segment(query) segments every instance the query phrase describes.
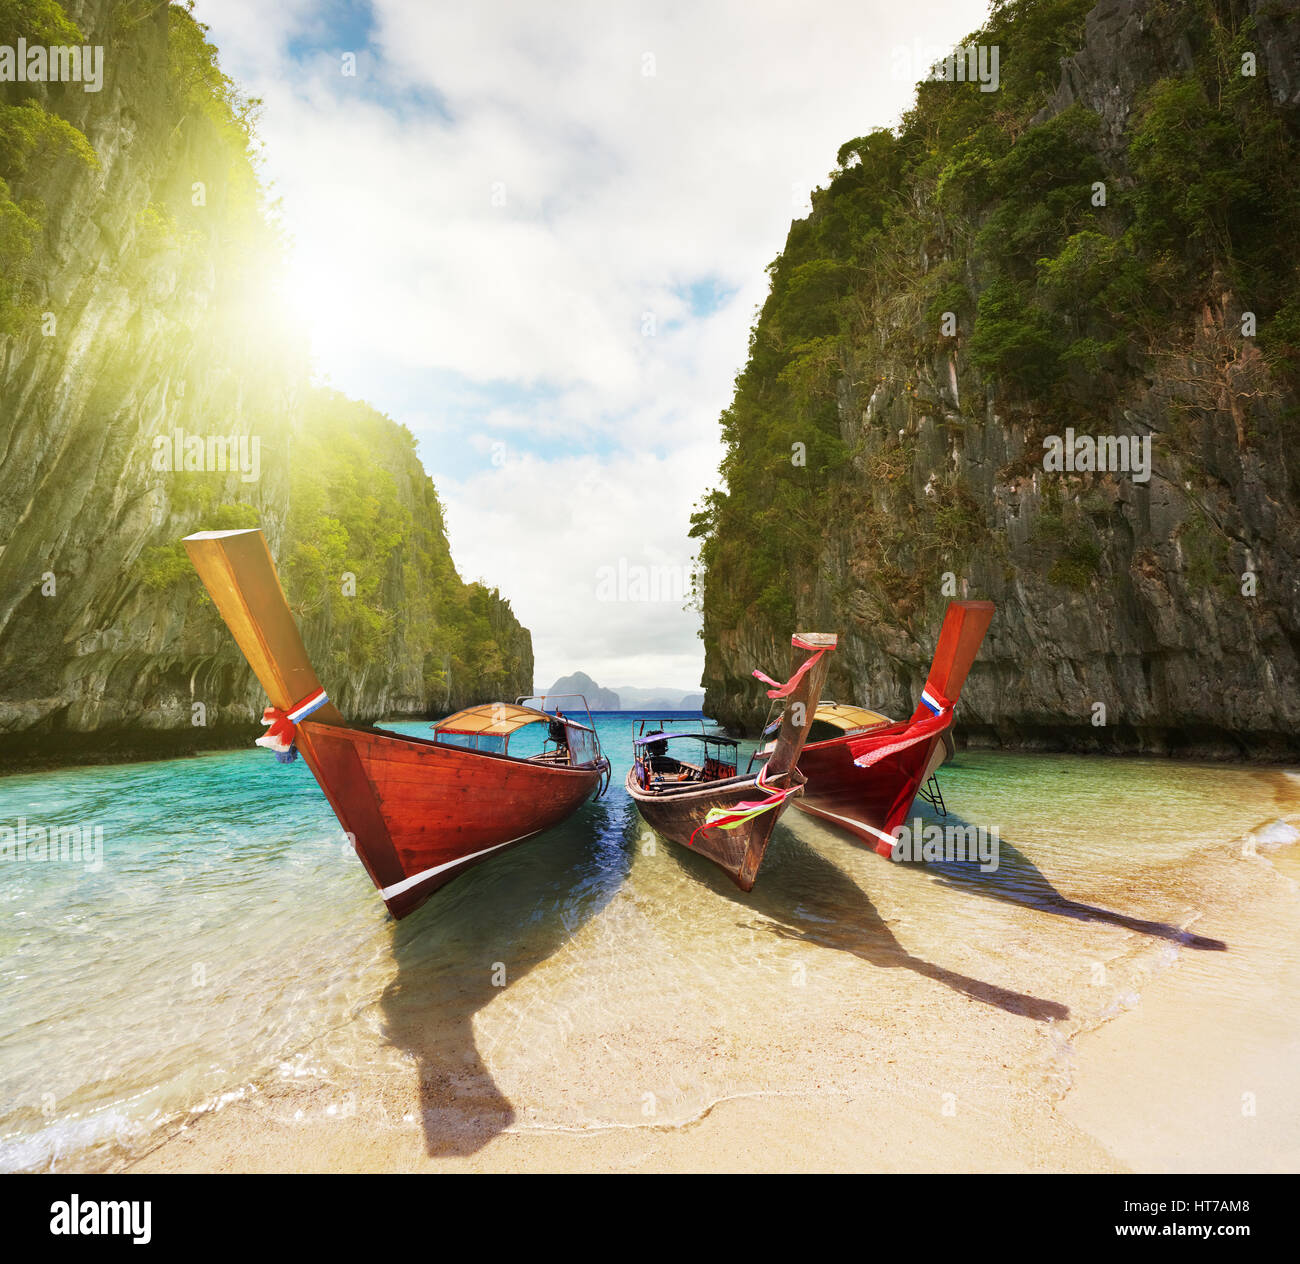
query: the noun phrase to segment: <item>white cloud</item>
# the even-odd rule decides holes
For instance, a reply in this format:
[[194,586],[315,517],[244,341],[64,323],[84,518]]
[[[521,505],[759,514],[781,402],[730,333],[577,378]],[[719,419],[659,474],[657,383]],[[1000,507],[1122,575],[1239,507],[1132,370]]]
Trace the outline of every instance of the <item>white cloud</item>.
[[683,617],[682,605],[692,555],[687,533],[692,503],[717,460],[712,445],[706,442],[678,449],[668,458],[624,453],[607,459],[585,456],[546,460],[524,455],[458,483],[442,480],[451,537],[457,541],[457,561],[465,575],[501,587],[533,634],[538,685],[548,686],[561,675],[584,669],[605,684],[641,682],[692,691],[699,676],[698,642],[693,643],[694,621]]
[[[580,667],[601,682],[694,687],[702,659],[696,618],[670,603],[598,603],[594,570],[611,561],[690,560],[687,520],[692,503],[716,481],[718,412],[727,404],[769,263],[812,186],[823,181],[843,140],[894,121],[911,100],[911,82],[894,77],[900,50],[959,40],[985,17],[979,0],[934,0],[923,13],[879,0],[808,5],[734,0],[695,3],[375,2],[372,48],[359,57],[357,79],[343,78],[338,57],[351,36],[330,31],[339,9],[302,0],[270,7],[257,0],[199,0],[228,72],[265,103],[261,137],[294,245],[291,284],[321,368],[334,383],[410,424],[447,507],[453,552],[463,573],[499,586],[534,633],[540,683]],[[707,280],[732,293],[719,312],[692,315],[686,287]],[[291,40],[324,50],[294,61]],[[644,314],[655,317],[655,337],[643,336]],[[511,459],[492,464],[502,442]]]

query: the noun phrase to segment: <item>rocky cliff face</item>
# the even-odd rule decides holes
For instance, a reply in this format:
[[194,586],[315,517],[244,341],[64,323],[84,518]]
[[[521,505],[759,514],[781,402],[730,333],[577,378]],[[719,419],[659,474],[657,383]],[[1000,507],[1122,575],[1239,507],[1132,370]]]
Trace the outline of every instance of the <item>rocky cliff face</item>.
[[[306,353],[269,296],[280,249],[264,220],[248,135],[249,107],[219,71],[199,29],[183,10],[87,0],[59,6],[46,0],[13,10],[55,44],[74,22],[84,44],[105,47],[104,88],[89,94],[78,84],[6,84],[0,92],[0,221],[28,233],[4,258],[9,284],[0,291],[0,485],[0,760],[181,749],[245,737],[264,700],[175,544],[193,529],[260,524],[266,531],[326,688],[355,719],[428,712],[529,690],[532,641],[497,593],[461,584],[451,562],[437,498],[405,430],[361,405],[310,388]],[[42,38],[38,31],[0,29],[0,45]],[[387,506],[380,539],[368,494]],[[203,457],[191,463],[184,443],[198,438]]]
[[[1001,45],[1003,87],[982,101],[974,84],[926,83],[901,129],[850,141],[808,220],[794,224],[725,423],[728,493],[708,500],[699,516],[708,712],[742,730],[759,724],[768,707],[749,669],[785,669],[792,629],[841,632],[828,692],[902,715],[915,705],[949,596],[991,597],[998,612],[958,709],[958,735],[978,744],[1280,757],[1300,752],[1300,395],[1295,216],[1300,29],[1296,4],[1189,4],[1110,0],[1093,5],[999,5],[977,42]],[[1050,468],[1048,443],[1082,435],[1151,440],[1150,472],[1111,468]],[[1041,17],[1076,48],[1064,61],[1032,24]]]

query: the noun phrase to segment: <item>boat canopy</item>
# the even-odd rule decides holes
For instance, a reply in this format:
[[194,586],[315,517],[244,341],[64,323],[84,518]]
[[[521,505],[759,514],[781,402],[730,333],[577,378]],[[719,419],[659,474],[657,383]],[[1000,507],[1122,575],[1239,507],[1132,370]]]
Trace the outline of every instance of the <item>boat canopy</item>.
[[431,726],[435,741],[481,752],[509,755],[512,736],[521,729],[536,725],[547,725],[547,741],[556,743],[556,752],[567,747],[569,763],[575,768],[597,763],[601,757],[598,737],[594,729],[567,716],[517,704],[489,703],[468,708],[451,715]]
[[891,722],[889,717],[862,707],[834,702],[822,702],[815,711],[814,720],[827,723],[845,732],[851,732]]
[[[516,707],[525,710],[538,710],[549,718],[556,718],[573,728],[583,729],[594,734],[594,722],[584,694],[574,694],[530,695],[521,695],[516,700]],[[572,712],[579,709],[571,705],[574,700],[581,703],[581,712],[587,716],[587,724],[573,718]],[[532,708],[524,704],[539,702],[540,708]],[[569,713],[563,708],[569,705]],[[566,704],[561,701],[569,700]]]
[[722,745],[737,746],[739,740],[726,736],[685,731],[671,732],[660,731],[636,737],[633,742],[638,746],[650,743],[688,738],[706,742],[714,742]]
[[[433,726],[435,732],[465,735],[481,735],[504,736],[532,723],[550,722],[558,717],[542,711],[507,703],[494,703],[475,706],[450,715]],[[581,728],[586,728],[564,717],[561,722]]]

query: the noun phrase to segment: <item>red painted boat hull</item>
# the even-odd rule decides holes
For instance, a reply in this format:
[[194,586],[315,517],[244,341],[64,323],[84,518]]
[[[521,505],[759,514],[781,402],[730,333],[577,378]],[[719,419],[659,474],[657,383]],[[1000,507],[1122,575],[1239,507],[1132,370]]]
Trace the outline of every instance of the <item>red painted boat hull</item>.
[[[928,773],[930,760],[942,742],[941,734],[928,742],[922,742],[865,769],[855,765],[848,737],[805,746],[799,768],[807,779],[803,796],[794,800],[796,808],[841,827],[884,856],[891,855],[892,845],[880,837],[904,822]],[[909,725],[892,725],[881,733],[904,734]]]
[[[854,761],[866,748],[906,739],[913,726],[931,716],[929,709],[919,704],[911,720],[804,746],[798,766],[806,779],[803,795],[793,801],[798,809],[842,828],[884,856],[893,854],[892,832],[905,821],[924,782],[942,757],[943,731],[862,769]],[[985,601],[956,601],[949,604],[927,682],[927,689],[956,703],[994,614],[993,603]]]
[[[610,770],[592,728],[565,720],[567,759],[558,763],[559,745],[542,759],[517,758],[477,748],[484,733],[503,738],[525,723],[555,723],[551,714],[515,704],[481,704],[446,718],[461,727],[446,730],[475,742],[444,742],[349,725],[324,691],[310,661],[261,529],[199,531],[185,538],[185,548],[211,598],[269,698],[268,736],[281,754],[297,745],[392,915],[401,919],[464,870],[565,820],[597,789]],[[575,761],[570,736],[580,736],[584,757]]]
[[596,790],[604,773],[603,767],[579,768],[549,767],[519,759],[396,734],[317,723],[307,720],[297,727],[297,744],[391,913],[398,919],[412,912],[440,888],[472,866],[564,821]]

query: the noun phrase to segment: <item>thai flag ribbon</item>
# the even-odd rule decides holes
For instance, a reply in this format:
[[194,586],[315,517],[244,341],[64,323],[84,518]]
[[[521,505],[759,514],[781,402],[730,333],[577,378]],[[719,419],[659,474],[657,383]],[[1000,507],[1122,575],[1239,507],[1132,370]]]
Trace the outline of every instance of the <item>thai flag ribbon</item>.
[[267,733],[256,739],[255,743],[273,751],[278,761],[287,763],[295,759],[297,754],[294,744],[296,726],[309,715],[330,701],[323,687],[319,687],[309,695],[287,711],[274,706],[266,707],[263,713],[262,723],[269,726]]
[[[859,740],[849,742],[849,752],[856,766],[867,768],[890,756],[942,733],[951,723],[955,704],[936,691],[926,688],[922,695],[922,704],[931,714],[903,725],[894,726],[894,732],[887,731],[864,734]],[[897,740],[887,740],[897,733]]]
[[693,845],[696,835],[706,829],[717,828],[731,830],[781,805],[800,788],[796,785],[781,789],[770,786],[765,778],[766,770],[766,765],[759,772],[754,785],[757,789],[770,792],[765,799],[753,801],[742,801],[728,807],[717,807],[710,809],[703,824],[693,831],[688,841],[688,846]]
[[788,697],[794,690],[803,677],[819,659],[827,652],[828,646],[816,646],[795,635],[792,639],[792,645],[799,648],[815,651],[807,658],[790,679],[783,686],[758,669],[753,670],[751,675],[774,688],[767,691],[767,696],[772,699]]

